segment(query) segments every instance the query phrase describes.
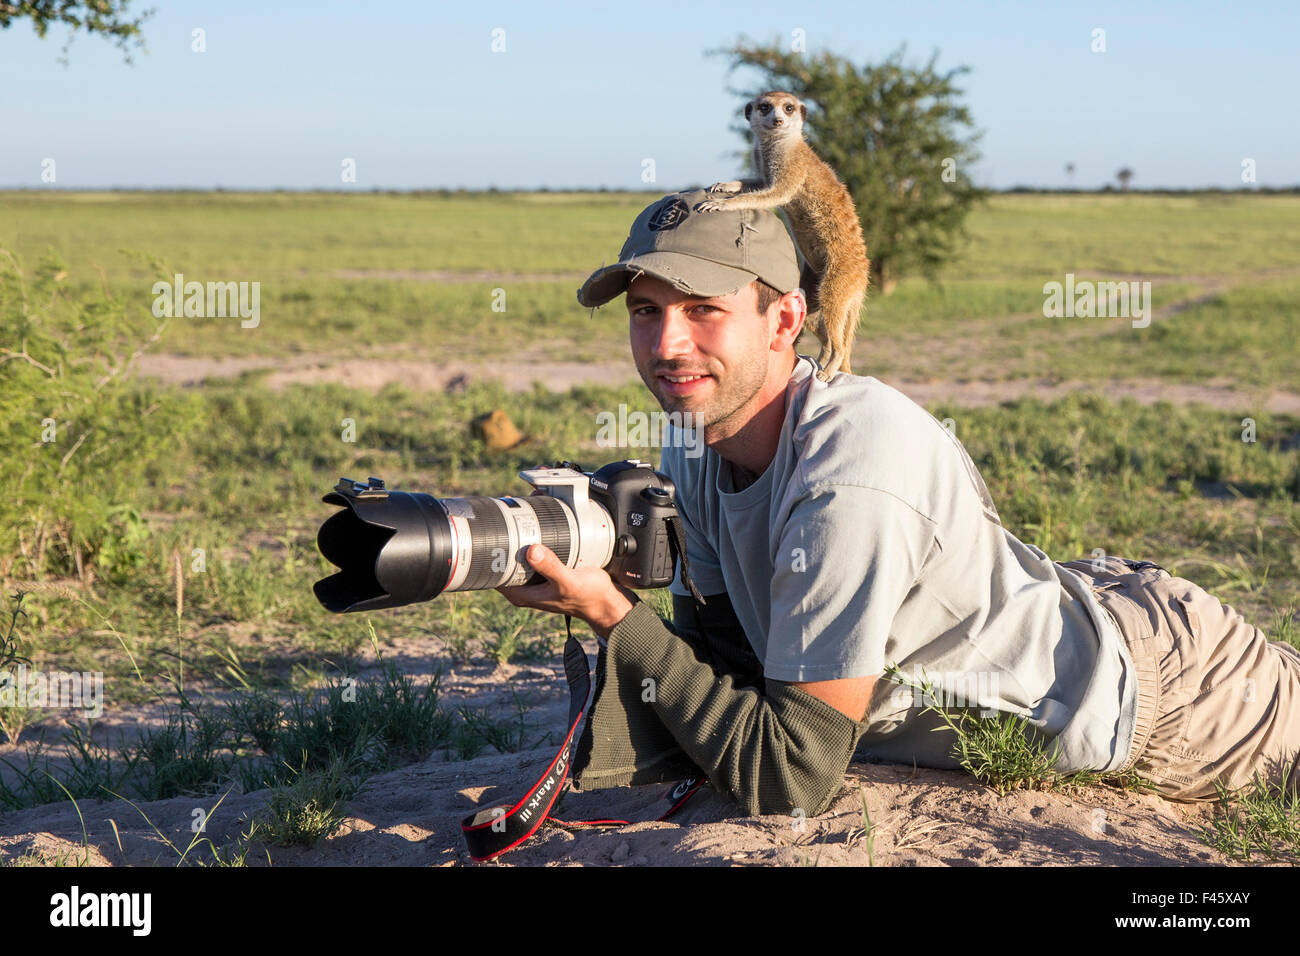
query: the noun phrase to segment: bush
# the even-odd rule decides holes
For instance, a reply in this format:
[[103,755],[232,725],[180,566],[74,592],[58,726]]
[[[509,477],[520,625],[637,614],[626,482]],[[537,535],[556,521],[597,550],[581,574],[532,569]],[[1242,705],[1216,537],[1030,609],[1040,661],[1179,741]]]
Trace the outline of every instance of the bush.
[[162,335],[168,321],[139,313],[98,287],[66,284],[67,268],[52,251],[27,276],[15,255],[0,246],[0,443],[8,452],[0,458],[0,481],[6,492],[0,502],[0,579],[75,575],[87,581],[98,564],[102,575],[121,579],[141,564],[147,536],[137,508],[143,489],[167,480],[182,458],[176,449],[200,422],[199,404],[178,392],[128,381],[132,360]]

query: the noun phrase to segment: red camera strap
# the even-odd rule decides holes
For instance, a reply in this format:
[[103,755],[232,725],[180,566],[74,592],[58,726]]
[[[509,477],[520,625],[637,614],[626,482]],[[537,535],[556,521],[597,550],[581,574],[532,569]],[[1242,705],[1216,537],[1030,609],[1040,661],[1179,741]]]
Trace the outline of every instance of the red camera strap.
[[[513,805],[500,805],[480,810],[464,819],[461,828],[472,859],[479,863],[495,858],[528,840],[544,822],[563,827],[621,826],[637,821],[616,819],[562,820],[549,816],[554,804],[567,782],[573,741],[589,703],[591,680],[585,651],[569,631],[564,650],[564,666],[570,693],[569,730],[558,752],[538,781]],[[655,820],[663,820],[677,811],[706,782],[704,778],[689,778],[678,783],[663,795],[668,807]],[[571,618],[566,614],[566,629]]]

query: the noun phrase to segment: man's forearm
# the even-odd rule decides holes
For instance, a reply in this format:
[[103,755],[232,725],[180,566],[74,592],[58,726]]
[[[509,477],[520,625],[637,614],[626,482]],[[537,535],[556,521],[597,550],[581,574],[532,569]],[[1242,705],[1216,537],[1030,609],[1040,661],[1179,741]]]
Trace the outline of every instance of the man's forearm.
[[791,813],[800,808],[809,816],[823,812],[842,785],[844,773],[865,726],[796,687],[766,680],[766,694],[700,656],[698,650],[671,630],[648,605],[639,601],[609,634],[607,667],[616,668],[620,679],[645,688],[642,698],[693,762],[708,774],[712,783],[752,814]]

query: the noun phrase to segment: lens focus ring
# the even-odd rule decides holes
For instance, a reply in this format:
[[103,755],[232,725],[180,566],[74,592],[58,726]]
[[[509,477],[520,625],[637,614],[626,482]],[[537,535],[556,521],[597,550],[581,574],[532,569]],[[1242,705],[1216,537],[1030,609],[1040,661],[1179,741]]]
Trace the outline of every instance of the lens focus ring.
[[474,590],[495,587],[501,577],[500,571],[492,569],[495,556],[502,553],[509,554],[510,546],[510,537],[505,518],[496,500],[488,497],[473,496],[463,499],[471,504],[472,516],[469,520],[472,543],[470,565],[465,581],[459,590]]
[[565,508],[559,500],[546,495],[535,495],[524,499],[536,514],[540,530],[540,543],[554,552],[562,563],[567,565],[571,550],[571,542],[570,525],[565,513]]

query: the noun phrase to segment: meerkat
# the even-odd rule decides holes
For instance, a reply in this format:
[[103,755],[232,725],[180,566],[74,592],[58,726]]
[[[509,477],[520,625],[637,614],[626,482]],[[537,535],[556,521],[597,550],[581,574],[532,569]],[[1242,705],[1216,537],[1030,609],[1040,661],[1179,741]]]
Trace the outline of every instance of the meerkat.
[[801,278],[810,309],[806,321],[821,342],[819,379],[829,382],[838,370],[850,373],[850,352],[871,269],[860,222],[851,195],[830,166],[818,157],[802,137],[808,109],[796,96],[782,91],[768,91],[745,106],[745,115],[755,136],[754,167],[763,178],[714,183],[708,190],[709,194],[722,194],[727,198],[711,198],[696,205],[696,210],[784,208],[806,262]]

